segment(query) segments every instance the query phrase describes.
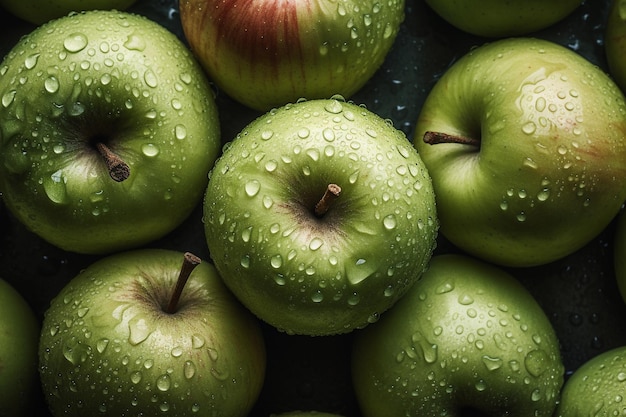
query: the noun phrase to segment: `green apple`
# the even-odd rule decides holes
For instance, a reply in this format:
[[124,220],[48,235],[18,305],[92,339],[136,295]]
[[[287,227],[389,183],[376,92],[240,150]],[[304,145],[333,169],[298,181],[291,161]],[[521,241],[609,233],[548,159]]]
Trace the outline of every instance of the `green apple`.
[[46,0],[0,0],[0,6],[19,18],[36,25],[40,25],[54,19],[62,17],[72,12],[77,12],[89,10],[124,10],[130,7],[136,0]]
[[623,91],[626,90],[626,5],[626,1],[622,0],[610,0],[610,6],[609,13],[606,24],[604,43],[605,51],[609,72],[617,84],[621,87]]
[[465,255],[448,254],[434,256],[427,271],[402,299],[376,323],[355,333],[353,352],[353,378],[356,395],[364,417],[413,416],[460,416],[470,412],[480,415],[519,417],[550,417],[555,408],[564,377],[564,371],[556,333],[541,307],[517,279],[498,267]]
[[247,416],[258,396],[263,385],[266,361],[264,341],[259,322],[232,295],[223,284],[212,265],[202,262],[195,256],[170,250],[138,249],[104,257],[89,266],[67,284],[52,301],[44,319],[39,350],[41,382],[52,414],[56,416],[138,415],[153,416],[165,414],[169,416],[203,415],[237,417]]
[[561,398],[554,417],[583,417],[592,416],[601,417],[622,416],[626,415],[626,345],[609,350],[594,356],[577,369],[567,381],[562,391]]
[[37,371],[37,352],[40,330],[40,324],[33,311],[19,292],[5,280],[0,278],[0,417],[24,417],[32,415],[33,398],[39,383]]
[[545,264],[573,253],[594,238],[612,221],[626,198],[626,104],[619,88],[602,70],[571,50],[545,40],[530,38],[511,38],[493,42],[476,48],[454,63],[429,92],[418,118],[413,140],[432,177],[442,234],[464,251],[492,262],[509,266],[531,266]]
[[613,253],[615,273],[619,290],[623,299],[626,303],[626,214],[621,212],[617,220],[617,225],[614,238],[614,251]]
[[449,23],[459,29],[474,35],[486,37],[505,37],[525,35],[548,27],[562,20],[582,4],[582,0],[534,0],[514,1],[492,0],[426,0],[427,4],[440,16]]
[[426,266],[435,246],[438,224],[431,180],[418,154],[402,132],[366,108],[337,98],[301,101],[268,112],[249,124],[226,148],[212,170],[204,201],[204,222],[206,239],[211,256],[225,283],[253,313],[276,328],[291,334],[324,335],[344,333],[365,326],[394,304],[419,277]]
[[0,190],[7,206],[20,221],[42,238],[67,251],[87,253],[106,253],[138,246],[164,236],[180,224],[200,202],[207,183],[207,175],[221,149],[219,120],[211,88],[201,68],[181,41],[163,27],[141,16],[117,11],[91,11],[64,17],[43,25],[21,39],[0,64]]
[[225,93],[246,106],[262,111],[304,98],[310,99],[327,98],[335,93],[349,97],[361,88],[380,67],[394,42],[404,18],[405,0],[345,0],[314,2],[260,0],[252,4],[245,0],[182,0],[179,7],[182,26],[188,43],[210,76]]

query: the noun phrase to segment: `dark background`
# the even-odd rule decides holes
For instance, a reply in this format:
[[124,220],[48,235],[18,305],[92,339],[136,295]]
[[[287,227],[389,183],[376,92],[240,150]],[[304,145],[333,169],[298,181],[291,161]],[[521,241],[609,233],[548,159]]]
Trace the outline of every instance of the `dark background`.
[[[614,223],[586,247],[562,260],[540,267],[524,269],[509,269],[535,296],[551,320],[560,339],[567,376],[588,359],[608,349],[626,344],[626,307],[617,290],[613,268],[613,245]],[[352,100],[389,119],[411,139],[415,122],[422,104],[431,87],[448,66],[472,47],[485,43],[487,39],[464,34],[437,17],[421,0],[406,0],[406,18],[398,38],[384,65],[361,91]],[[268,351],[267,381],[252,416],[258,417],[293,409],[314,409],[339,413],[349,417],[359,417],[350,379],[350,335],[317,338],[284,335],[264,324]],[[0,195],[0,276],[17,288],[41,318],[50,300],[81,269],[93,262],[98,257],[66,253],[44,242],[15,221],[3,208]],[[551,28],[531,35],[551,40],[573,49],[606,70],[603,38],[610,1],[588,0],[566,19]],[[201,206],[189,219],[170,235],[149,246],[193,252],[208,260],[201,221]],[[139,0],[131,10],[159,22],[184,40],[176,0]],[[235,103],[219,91],[217,95],[224,141],[232,140],[240,130],[260,114]],[[20,37],[35,27],[0,11],[0,51],[3,57]],[[437,253],[457,251],[441,237]],[[41,396],[35,400],[40,406],[39,416],[49,416]]]

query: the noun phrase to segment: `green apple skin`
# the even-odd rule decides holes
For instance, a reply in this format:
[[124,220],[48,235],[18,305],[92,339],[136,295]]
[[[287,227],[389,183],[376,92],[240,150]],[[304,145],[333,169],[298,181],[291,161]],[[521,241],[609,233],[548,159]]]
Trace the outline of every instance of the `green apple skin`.
[[427,4],[441,17],[456,28],[477,36],[496,38],[527,35],[548,27],[564,19],[582,4],[582,0],[553,0],[549,1],[539,0],[512,1],[494,0],[426,0]]
[[605,53],[610,74],[623,91],[626,91],[626,5],[626,1],[622,0],[612,0],[610,7],[605,30]]
[[40,330],[40,324],[33,311],[19,292],[5,280],[0,279],[0,393],[0,417],[24,417],[31,416],[33,412],[30,408],[39,383],[37,371],[37,353]]
[[618,216],[614,239],[614,251],[613,255],[614,263],[614,269],[619,290],[624,301],[626,304],[626,214],[622,211]]
[[341,0],[330,2],[278,2],[270,0],[260,0],[252,7],[244,0],[182,0],[179,7],[182,25],[186,39],[212,80],[229,96],[251,108],[264,111],[301,99],[327,98],[334,94],[350,97],[368,81],[383,63],[396,38],[404,18],[405,0],[393,0],[382,2],[375,0]]
[[[429,94],[419,115],[413,140],[433,180],[442,234],[464,251],[497,264],[520,267],[539,265],[554,261],[574,252],[598,235],[615,217],[626,197],[626,105],[621,91],[606,74],[573,51],[545,40],[529,38],[512,38],[489,43],[473,50],[456,62],[438,81]],[[450,143],[428,144],[423,139],[427,130],[477,140],[479,144]]]
[[393,416],[461,416],[470,409],[480,415],[520,417],[552,415],[563,383],[564,371],[556,335],[544,312],[531,295],[516,279],[496,266],[466,255],[446,254],[433,257],[428,270],[403,298],[376,323],[355,333],[353,349],[353,378],[356,395],[364,417]]
[[588,416],[607,417],[626,415],[626,402],[624,398],[626,391],[626,345],[609,350],[591,358],[576,370],[564,385],[558,407],[555,413],[555,417],[584,417]]
[[91,0],[87,1],[81,0],[0,0],[0,6],[19,18],[36,25],[40,25],[57,18],[63,17],[72,12],[79,12],[89,10],[126,10],[137,0]]
[[194,269],[186,284],[175,313],[163,311],[176,284],[184,254],[169,250],[137,249],[104,257],[89,266],[66,285],[52,301],[44,319],[39,351],[41,380],[51,412],[56,416],[140,415],[153,416],[165,414],[172,416],[208,415],[226,417],[246,417],[260,393],[263,382],[266,362],[264,342],[259,323],[232,295],[223,284],[212,265],[203,261]]
[[[38,28],[23,38],[8,54],[0,65],[0,191],[7,206],[20,221],[42,238],[67,251],[100,254],[140,246],[163,236],[180,224],[201,201],[210,168],[221,151],[219,120],[211,88],[201,68],[188,49],[169,31],[144,17],[119,11],[91,11],[60,18]],[[130,177],[120,182],[113,181],[103,158],[95,148],[97,142],[105,144],[130,166]]]
[[[218,271],[231,290],[256,315],[279,330],[292,334],[323,335],[346,333],[374,321],[398,299],[419,278],[434,250],[438,226],[430,177],[417,153],[403,133],[366,108],[338,98],[299,101],[266,113],[248,125],[226,148],[212,170],[205,196],[203,217],[208,248]],[[330,183],[338,184],[343,190],[325,215],[318,217],[312,211]]]

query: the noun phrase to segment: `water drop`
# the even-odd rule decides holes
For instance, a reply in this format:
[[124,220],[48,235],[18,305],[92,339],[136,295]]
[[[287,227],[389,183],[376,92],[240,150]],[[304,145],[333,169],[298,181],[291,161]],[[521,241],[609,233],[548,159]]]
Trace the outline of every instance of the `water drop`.
[[179,357],[184,353],[184,350],[179,346],[172,348],[171,353],[172,357],[178,358]]
[[158,155],[159,153],[159,149],[156,145],[151,143],[146,143],[148,144],[143,144],[141,148],[143,154],[148,157],[154,157]]
[[52,94],[57,92],[59,89],[60,84],[57,78],[53,76],[49,76],[44,82],[44,87],[47,92]]
[[309,244],[309,249],[313,250],[314,251],[318,250],[323,244],[324,243],[322,239],[316,237],[314,238],[313,238]]
[[132,383],[134,384],[138,384],[142,379],[142,375],[140,371],[135,371],[131,373],[130,378]]
[[342,103],[338,100],[331,100],[324,107],[327,112],[334,114],[338,114],[342,112],[343,111],[343,107]]
[[322,302],[324,298],[323,294],[318,290],[312,294],[311,299],[313,302],[318,303]]
[[522,130],[525,134],[529,135],[533,134],[536,130],[536,125],[535,123],[531,121],[532,122],[528,122],[522,126]]
[[177,139],[182,140],[186,138],[187,134],[187,130],[185,126],[181,125],[177,125],[174,130],[175,136]]
[[496,358],[485,355],[482,358],[483,363],[488,370],[490,371],[494,371],[500,368],[501,367],[503,362],[500,358]]
[[272,256],[271,260],[270,258],[270,263],[273,268],[277,269],[281,267],[283,262],[282,256],[279,254]]
[[88,37],[81,33],[73,33],[65,39],[63,44],[65,49],[69,52],[74,53],[78,52],[82,50],[87,46],[88,42]]
[[2,106],[6,108],[11,105],[14,100],[15,97],[17,92],[16,90],[11,90],[9,91],[3,95],[2,100]]
[[546,369],[545,365],[550,362],[549,361],[545,352],[541,350],[533,350],[528,353],[525,358],[524,363],[527,371],[534,377],[538,377],[544,373]]
[[145,50],[146,44],[143,38],[134,34],[130,34],[124,44],[125,47],[130,50],[141,51]]
[[24,64],[26,68],[27,69],[31,69],[35,67],[38,61],[40,55],[41,54],[37,53],[35,54],[30,55],[25,59]]
[[131,321],[129,324],[129,332],[130,330],[129,340],[128,340],[131,345],[136,345],[146,340],[151,333],[146,320],[140,317],[139,319]]
[[144,74],[144,80],[146,84],[150,87],[155,88],[158,84],[158,80],[156,76],[152,70],[147,70]]
[[195,375],[196,369],[195,364],[191,361],[188,360],[184,362],[183,372],[186,379],[190,379]]
[[384,217],[383,222],[384,227],[388,230],[392,230],[396,228],[397,222],[395,216],[391,214]]
[[328,128],[327,128],[323,130],[322,135],[324,139],[328,142],[331,142],[335,140],[335,135],[332,129]]
[[244,185],[245,192],[249,197],[253,197],[257,195],[260,190],[261,186],[260,182],[257,180],[250,180]]
[[157,380],[156,385],[159,390],[164,392],[169,390],[171,386],[171,379],[169,375],[165,374],[160,376]]

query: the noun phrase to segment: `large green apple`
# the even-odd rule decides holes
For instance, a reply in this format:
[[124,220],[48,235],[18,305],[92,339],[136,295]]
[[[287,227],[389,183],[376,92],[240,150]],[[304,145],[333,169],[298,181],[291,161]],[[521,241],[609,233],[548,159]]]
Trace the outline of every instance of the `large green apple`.
[[548,263],[578,250],[601,232],[617,214],[626,197],[626,104],[619,88],[602,70],[571,50],[545,40],[529,38],[511,38],[490,43],[476,48],[460,59],[440,78],[426,99],[417,121],[414,142],[433,179],[442,234],[463,250],[495,263],[512,266],[530,266]]
[[611,3],[606,25],[604,41],[606,57],[609,71],[611,75],[622,90],[626,90],[626,0],[611,0]]
[[564,374],[557,337],[545,313],[529,292],[513,277],[497,267],[465,255],[448,254],[433,257],[429,269],[404,297],[376,323],[355,333],[353,356],[353,379],[356,394],[364,417],[413,416],[444,416],[480,415],[518,417],[550,417],[555,408],[563,382]]
[[302,99],[328,98],[335,93],[349,97],[363,86],[381,65],[394,42],[404,17],[405,0],[391,0],[383,2],[375,0],[325,0],[314,2],[262,0],[251,3],[246,0],[181,0],[180,5],[180,16],[186,39],[210,76],[223,91],[236,100],[252,108],[263,111]]
[[382,118],[363,107],[337,98],[305,101],[287,105],[264,114],[247,126],[226,148],[211,173],[204,203],[204,223],[208,247],[219,274],[235,294],[253,313],[275,327],[288,333],[318,335],[345,333],[376,320],[380,314],[394,304],[420,276],[432,254],[435,244],[438,226],[431,180],[419,156],[404,134]]
[[0,0],[0,7],[2,7],[14,15],[33,24],[40,25],[54,19],[62,17],[72,12],[77,12],[89,10],[124,10],[130,7],[137,0],[91,0],[87,1],[83,0]]
[[620,417],[626,415],[626,345],[609,350],[591,358],[575,371],[573,375],[568,379],[562,391],[561,398],[554,417],[585,417],[589,416],[600,417]]
[[40,330],[40,325],[33,311],[18,291],[4,280],[0,278],[0,417],[26,417],[32,415],[33,398],[39,385],[37,370],[37,352]]
[[619,290],[623,299],[626,303],[626,216],[625,212],[621,212],[617,220],[617,227],[615,231],[613,256],[615,273]]
[[506,37],[524,35],[546,28],[562,20],[582,4],[582,0],[533,0],[515,1],[493,0],[426,0],[426,2],[438,15],[457,28],[472,34],[485,37]]
[[165,235],[181,223],[198,204],[206,187],[208,173],[221,149],[219,122],[211,88],[201,68],[183,43],[163,27],[141,16],[117,11],[91,11],[57,19],[38,28],[23,38],[7,55],[0,66],[0,189],[7,206],[20,221],[45,240],[68,251],[88,253],[105,253],[141,245]]
[[225,417],[247,417],[263,386],[266,359],[264,342],[259,323],[232,295],[224,285],[213,267],[191,255],[174,251],[153,249],[144,249],[120,253],[103,258],[89,266],[66,285],[52,301],[44,319],[39,350],[41,380],[51,412],[56,416],[155,416],[159,415],[178,416],[205,415]]

